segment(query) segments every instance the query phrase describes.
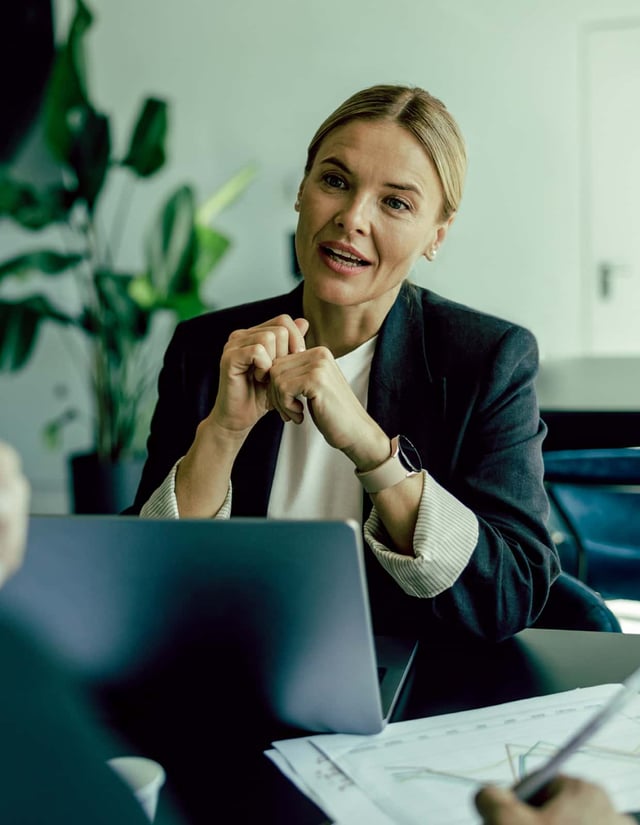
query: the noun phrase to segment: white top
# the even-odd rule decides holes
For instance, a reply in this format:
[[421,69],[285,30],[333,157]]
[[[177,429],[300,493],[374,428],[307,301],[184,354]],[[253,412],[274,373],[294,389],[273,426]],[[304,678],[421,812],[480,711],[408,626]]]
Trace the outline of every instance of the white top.
[[[343,453],[329,445],[313,422],[304,398],[302,400],[305,407],[304,420],[300,425],[290,422],[284,425],[268,507],[267,516],[271,518],[316,519],[353,519],[362,524],[362,488],[354,472],[354,465]],[[361,404],[366,407],[369,377],[376,341],[375,337],[335,361]]]

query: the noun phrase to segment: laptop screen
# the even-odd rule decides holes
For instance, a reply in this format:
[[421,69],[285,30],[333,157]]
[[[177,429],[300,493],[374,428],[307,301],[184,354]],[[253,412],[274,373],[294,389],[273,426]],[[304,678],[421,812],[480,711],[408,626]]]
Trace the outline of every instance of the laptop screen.
[[385,722],[378,682],[378,667],[369,612],[360,529],[354,522],[284,521],[257,519],[163,521],[124,516],[32,516],[24,568],[0,592],[0,611],[17,619],[54,650],[78,680],[94,690],[122,695],[165,688],[177,680],[190,678],[200,691],[209,691],[214,704],[225,704],[230,696],[270,714],[283,723],[306,730],[372,733],[381,730]]

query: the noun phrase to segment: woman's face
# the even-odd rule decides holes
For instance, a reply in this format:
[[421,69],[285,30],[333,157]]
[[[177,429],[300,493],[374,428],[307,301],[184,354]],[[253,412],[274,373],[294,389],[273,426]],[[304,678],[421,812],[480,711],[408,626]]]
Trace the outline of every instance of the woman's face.
[[442,195],[440,182],[432,163],[417,139],[396,122],[355,120],[331,131],[320,145],[312,167],[300,186],[297,208],[299,217],[296,233],[296,252],[306,286],[318,300],[343,306],[353,306],[379,300],[390,306],[401,284],[416,261],[442,243],[452,218],[441,221]]

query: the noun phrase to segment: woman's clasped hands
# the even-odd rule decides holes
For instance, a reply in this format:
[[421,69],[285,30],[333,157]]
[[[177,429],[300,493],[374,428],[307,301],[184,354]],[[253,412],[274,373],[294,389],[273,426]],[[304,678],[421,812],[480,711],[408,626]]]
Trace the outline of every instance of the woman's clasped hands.
[[[302,318],[294,320],[289,316],[283,315],[251,328],[236,330],[230,336],[224,348],[220,364],[220,374],[218,394],[210,418],[212,422],[228,430],[243,432],[250,430],[264,414],[274,407],[269,398],[271,369],[278,360],[306,350],[304,336],[308,329],[308,322]],[[296,409],[303,407],[298,400]]]
[[226,343],[221,360],[218,395],[209,421],[229,431],[246,434],[268,410],[275,410],[285,423],[302,423],[305,413],[304,398],[313,421],[330,446],[348,452],[368,423],[378,429],[355,396],[329,349],[320,345],[307,349],[305,338],[309,325],[304,318],[293,319],[287,315],[282,315],[251,328],[233,332]]

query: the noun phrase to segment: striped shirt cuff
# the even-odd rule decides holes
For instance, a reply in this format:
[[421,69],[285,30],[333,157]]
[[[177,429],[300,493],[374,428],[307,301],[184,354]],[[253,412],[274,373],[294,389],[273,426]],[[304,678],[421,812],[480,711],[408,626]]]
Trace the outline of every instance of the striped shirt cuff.
[[431,598],[451,587],[467,565],[478,541],[479,529],[477,518],[473,512],[440,485],[424,470],[424,482],[414,537],[414,557],[399,554],[389,549],[384,543],[388,536],[383,524],[374,507],[364,527],[365,539],[384,569],[391,575],[408,595],[424,598]]
[[[140,517],[154,519],[164,518],[169,519],[180,519],[175,491],[175,480],[177,469],[181,459],[179,459],[174,465],[162,484],[156,489],[142,507],[140,511]],[[232,487],[230,482],[225,499],[219,510],[212,518],[221,520],[229,519],[231,515],[232,495]]]

